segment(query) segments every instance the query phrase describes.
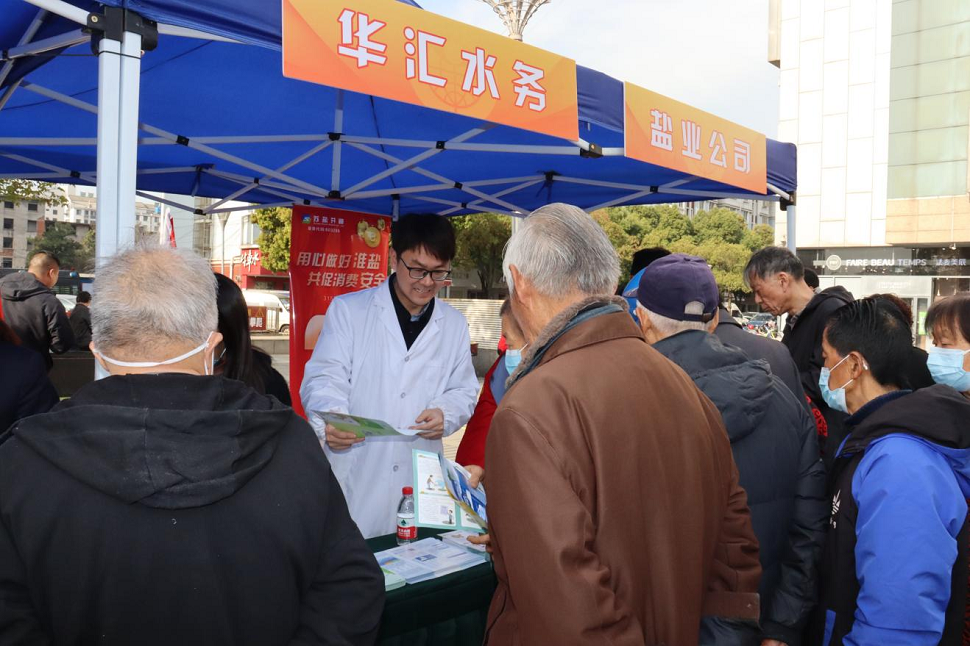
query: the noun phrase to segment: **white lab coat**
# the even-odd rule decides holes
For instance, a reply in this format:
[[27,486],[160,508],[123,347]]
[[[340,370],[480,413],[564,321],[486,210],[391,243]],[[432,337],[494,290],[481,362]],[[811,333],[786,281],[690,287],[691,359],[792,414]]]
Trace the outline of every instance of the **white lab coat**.
[[[396,427],[411,427],[424,409],[440,408],[444,413],[446,437],[462,427],[472,415],[478,394],[478,384],[471,359],[468,326],[464,316],[446,303],[436,299],[430,321],[408,351],[389,291],[390,285],[386,284],[335,298],[328,309],[323,330],[306,367],[300,393],[303,406],[319,438],[325,438],[325,424],[318,413],[335,412],[380,419]],[[389,534],[395,530],[397,508],[404,486],[413,486],[412,449],[442,452],[442,440],[428,440],[418,437],[370,438],[347,450],[334,451],[324,444],[324,449],[347,500],[349,510],[365,538]]]

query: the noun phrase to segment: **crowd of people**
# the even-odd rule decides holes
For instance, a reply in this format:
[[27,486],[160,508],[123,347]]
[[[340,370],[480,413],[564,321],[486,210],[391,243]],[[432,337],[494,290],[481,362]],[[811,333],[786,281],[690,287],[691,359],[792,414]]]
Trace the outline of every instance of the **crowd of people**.
[[[928,352],[914,346],[912,311],[890,293],[857,300],[842,287],[823,289],[790,250],[771,246],[753,254],[744,275],[762,309],[788,318],[782,343],[744,332],[723,306],[714,275],[705,260],[656,248],[636,254],[633,280],[617,294],[620,260],[601,228],[580,208],[554,203],[531,214],[510,238],[502,264],[510,296],[501,308],[503,351],[478,388],[466,320],[436,295],[450,277],[456,249],[453,226],[440,215],[404,215],[392,225],[389,278],[383,285],[334,298],[299,389],[306,421],[291,410],[286,383],[250,339],[244,300],[238,286],[191,253],[156,246],[125,250],[98,269],[94,305],[68,324],[51,301],[57,260],[40,253],[27,274],[0,284],[8,326],[0,322],[0,354],[8,387],[0,392],[0,513],[0,644],[372,644],[377,638],[384,602],[381,573],[364,539],[393,533],[400,490],[413,483],[412,449],[442,452],[442,438],[465,427],[457,458],[488,491],[488,532],[475,540],[491,552],[497,581],[485,635],[487,644],[847,645],[964,643],[970,574],[970,293],[938,299],[927,314]],[[93,357],[109,375],[60,403],[46,376],[51,354],[87,331]],[[362,439],[327,424],[330,412],[380,419],[414,434]]]

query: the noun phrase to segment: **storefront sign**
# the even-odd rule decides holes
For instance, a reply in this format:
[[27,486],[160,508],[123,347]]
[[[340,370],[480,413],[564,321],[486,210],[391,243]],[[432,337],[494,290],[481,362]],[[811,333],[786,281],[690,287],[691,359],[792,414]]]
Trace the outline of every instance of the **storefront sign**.
[[767,191],[766,155],[766,139],[764,135],[688,105],[629,83],[625,83],[625,144],[628,157],[763,194]]
[[571,140],[578,139],[578,105],[575,61],[399,2],[383,0],[283,0],[283,76],[477,118]]
[[843,259],[836,255],[830,255],[825,261],[815,259],[812,263],[814,267],[825,268],[832,272],[836,272],[843,268],[857,268],[901,267],[905,268],[938,267],[968,267],[968,260],[964,258],[946,258],[942,257],[920,258],[855,258]]
[[302,415],[303,411],[299,397],[305,366],[324,327],[327,309],[336,296],[382,284],[387,276],[388,249],[391,218],[348,211],[297,205],[293,207],[290,261],[291,316],[290,339],[290,387],[295,410]]
[[267,327],[267,306],[247,306],[248,313],[251,331],[266,331]]

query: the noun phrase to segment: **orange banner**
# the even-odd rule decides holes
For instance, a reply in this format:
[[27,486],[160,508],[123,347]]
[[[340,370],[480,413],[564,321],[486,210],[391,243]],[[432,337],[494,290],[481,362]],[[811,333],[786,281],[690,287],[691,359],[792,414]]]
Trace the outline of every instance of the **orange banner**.
[[393,0],[283,0],[283,74],[288,77],[368,94],[573,140],[578,139],[578,111],[575,61]]
[[625,83],[625,142],[626,156],[660,166],[669,168],[762,194],[766,194],[766,139],[764,135],[703,111],[629,83]]

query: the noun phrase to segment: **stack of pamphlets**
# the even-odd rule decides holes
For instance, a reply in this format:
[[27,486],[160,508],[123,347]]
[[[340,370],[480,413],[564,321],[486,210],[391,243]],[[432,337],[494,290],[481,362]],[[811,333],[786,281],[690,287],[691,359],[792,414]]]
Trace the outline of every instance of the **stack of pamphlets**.
[[405,579],[384,568],[381,568],[384,575],[385,591],[391,591],[402,587],[406,585]]
[[429,538],[376,553],[375,557],[382,568],[404,579],[408,584],[412,584],[443,576],[487,562],[484,556],[446,544],[434,538]]
[[417,526],[444,529],[458,529],[481,533],[487,526],[486,499],[484,488],[481,484],[476,488],[469,487],[469,474],[464,468],[436,453],[414,449],[413,461],[415,504],[415,518]]
[[487,554],[486,546],[472,543],[468,539],[473,536],[479,536],[481,533],[461,530],[456,530],[439,535],[439,538],[445,543],[485,555]]

